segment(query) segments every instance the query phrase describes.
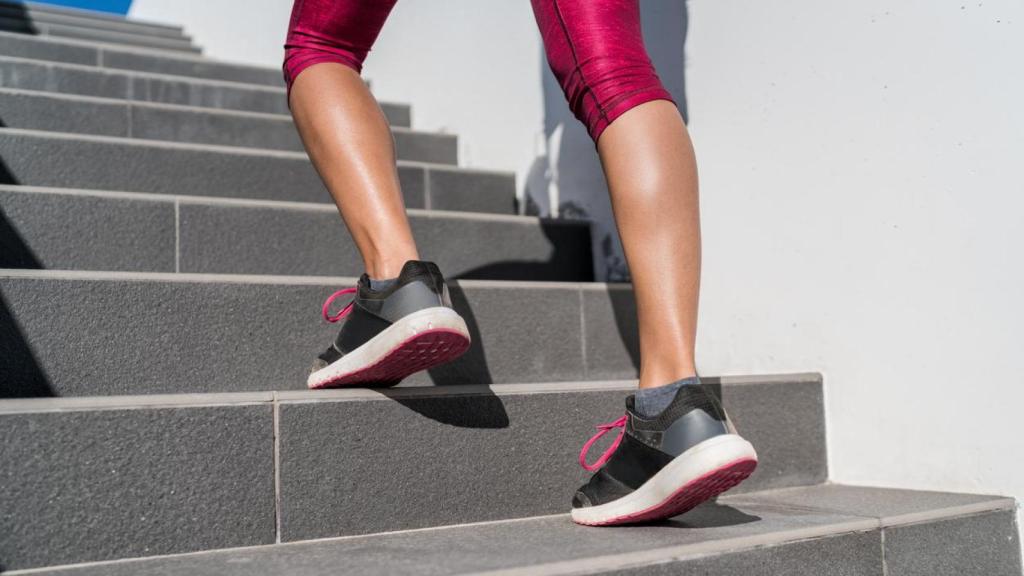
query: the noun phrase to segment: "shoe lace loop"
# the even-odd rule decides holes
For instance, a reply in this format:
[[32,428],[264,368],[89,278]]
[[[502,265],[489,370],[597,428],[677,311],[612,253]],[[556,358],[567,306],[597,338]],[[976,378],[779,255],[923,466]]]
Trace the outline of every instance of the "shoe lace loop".
[[322,314],[324,319],[328,322],[335,323],[348,316],[351,312],[354,306],[355,300],[348,303],[337,315],[330,315],[330,308],[335,299],[343,295],[357,293],[357,287],[351,287],[336,291],[326,299],[322,307]]
[[[607,462],[619,445],[624,434],[628,416],[626,415],[612,422],[599,425],[596,427],[598,431],[592,438],[585,443],[579,455],[579,464],[585,469],[589,471],[595,471]],[[606,434],[616,428],[620,428],[619,435],[603,454],[592,464],[588,464],[586,460],[587,455],[593,444]]]

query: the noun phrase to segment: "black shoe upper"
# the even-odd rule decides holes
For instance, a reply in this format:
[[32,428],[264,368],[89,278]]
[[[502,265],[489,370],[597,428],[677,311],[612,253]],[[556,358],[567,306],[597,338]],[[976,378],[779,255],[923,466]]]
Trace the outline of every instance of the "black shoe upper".
[[668,407],[655,417],[646,419],[635,412],[633,395],[626,399],[627,420],[621,441],[609,459],[573,497],[573,508],[600,505],[618,499],[637,489],[675,458],[704,440],[733,431],[719,400],[700,383],[681,387]]
[[312,368],[312,372],[322,369],[365,343],[403,317],[423,309],[441,306],[452,308],[446,283],[436,263],[423,261],[407,261],[395,282],[385,289],[376,291],[371,288],[369,278],[365,273],[359,278],[352,309],[345,320],[334,343],[316,359]]

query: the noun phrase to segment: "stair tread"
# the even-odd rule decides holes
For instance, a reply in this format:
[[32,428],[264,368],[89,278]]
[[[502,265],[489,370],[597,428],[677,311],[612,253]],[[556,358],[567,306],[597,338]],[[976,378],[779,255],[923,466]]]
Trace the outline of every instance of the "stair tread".
[[[475,384],[421,387],[398,386],[384,389],[363,388],[359,387],[317,390],[284,389],[254,392],[218,392],[194,393],[20,398],[0,398],[0,414],[142,408],[227,406],[274,402],[338,402],[381,401],[397,398],[451,397],[469,395],[503,395],[601,391],[612,390],[630,392],[636,389],[636,380],[621,379],[495,384]],[[794,373],[712,377],[702,377],[702,381],[712,386],[762,385],[808,383],[820,384],[821,376],[817,373]],[[781,491],[776,497],[783,503],[792,496]]]
[[[743,552],[769,553],[772,547],[800,543],[810,546],[830,544],[830,537],[853,536],[917,522],[951,520],[971,515],[1012,510],[1014,500],[1006,498],[947,493],[824,485],[786,490],[801,502],[797,505],[780,504],[776,491],[723,497],[672,520],[654,525],[618,528],[588,528],[574,525],[566,514],[330,539],[84,565],[55,570],[53,574],[133,574],[157,572],[164,575],[243,574],[424,574],[428,575],[489,573],[547,575],[622,571],[672,562],[700,561]],[[882,551],[879,545],[859,551],[867,562],[880,563]],[[821,504],[835,498],[848,498],[850,505]]]

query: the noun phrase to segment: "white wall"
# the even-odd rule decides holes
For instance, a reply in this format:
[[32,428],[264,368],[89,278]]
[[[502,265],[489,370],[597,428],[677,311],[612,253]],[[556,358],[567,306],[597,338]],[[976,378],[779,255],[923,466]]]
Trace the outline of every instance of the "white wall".
[[856,2],[809,0],[699,0],[691,2],[687,79],[691,127],[698,150],[706,244],[700,346],[702,369],[710,374],[817,369],[825,373],[832,478],[844,482],[1002,494],[1024,499],[1024,372],[1021,368],[1024,346],[1024,96],[1024,4],[1017,0],[974,2],[863,0]]
[[[825,373],[832,479],[842,482],[1002,494],[1024,499],[1024,371],[1018,364],[1024,342],[1024,117],[1023,113],[1024,4],[1018,0],[950,1],[691,0],[686,36],[685,103],[699,156],[706,251],[701,317],[701,371],[716,374],[820,370]],[[566,121],[544,67],[528,3],[524,0],[450,0],[442,12],[432,0],[401,0],[365,68],[380,98],[414,103],[414,126],[460,133],[463,165],[516,170],[521,187],[544,191],[553,180],[563,201],[591,190],[591,209],[599,213],[601,177],[578,126]],[[288,9],[286,0],[216,2],[136,0],[136,16],[182,22],[214,56],[277,65]],[[659,71],[676,94],[684,89],[671,48],[680,38],[678,2],[645,2],[645,25]],[[244,18],[230,18],[231,40],[210,15],[229,6],[245,6]]]

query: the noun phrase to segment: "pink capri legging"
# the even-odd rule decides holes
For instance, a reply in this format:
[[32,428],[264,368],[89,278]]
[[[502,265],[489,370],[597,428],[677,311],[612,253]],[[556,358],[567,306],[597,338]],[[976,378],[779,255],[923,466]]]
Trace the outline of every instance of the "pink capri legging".
[[[545,46],[548,62],[562,89],[573,113],[584,124],[595,143],[608,125],[627,110],[646,102],[660,99],[673,101],[661,83],[643,45],[638,0],[532,0],[533,9]],[[324,62],[340,63],[360,72],[364,60],[397,0],[295,0],[285,47],[284,76],[290,92],[292,84],[302,71],[312,65]]]

